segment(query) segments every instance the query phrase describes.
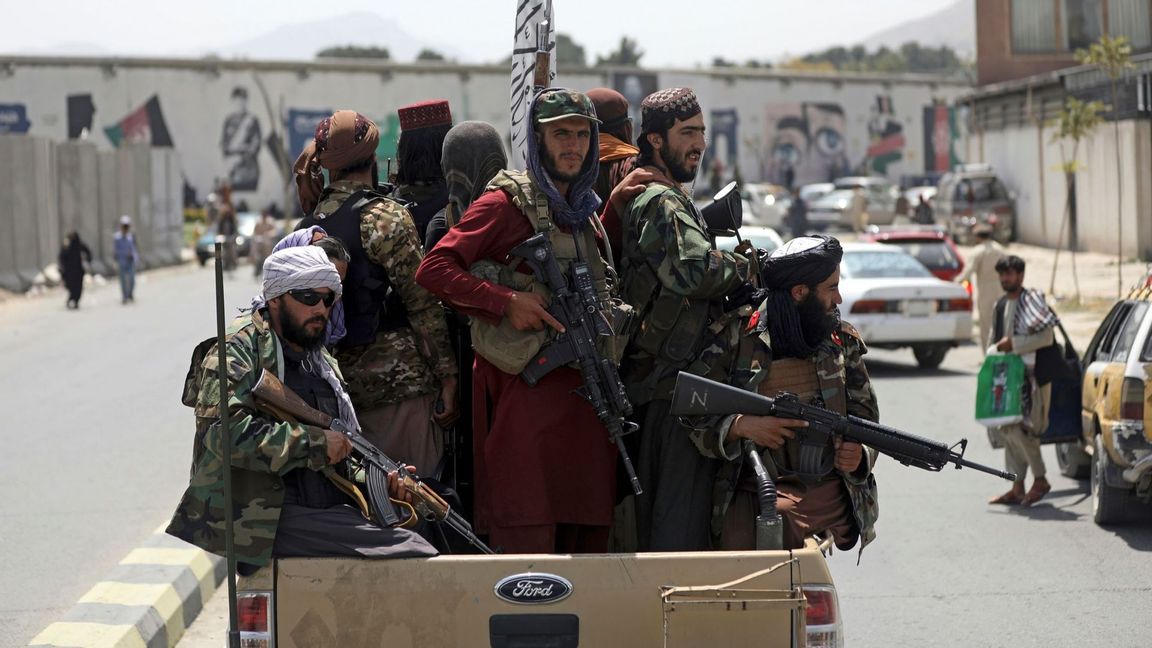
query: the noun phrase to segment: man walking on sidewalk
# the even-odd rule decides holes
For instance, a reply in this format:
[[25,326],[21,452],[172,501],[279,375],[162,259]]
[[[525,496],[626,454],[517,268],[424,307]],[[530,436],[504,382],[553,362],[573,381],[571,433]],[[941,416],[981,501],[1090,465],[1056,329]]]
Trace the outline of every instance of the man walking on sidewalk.
[[127,215],[123,215],[120,220],[120,231],[115,234],[114,241],[114,254],[117,262],[123,305],[134,301],[134,291],[136,268],[139,263],[139,256],[134,237],[131,231],[131,218]]

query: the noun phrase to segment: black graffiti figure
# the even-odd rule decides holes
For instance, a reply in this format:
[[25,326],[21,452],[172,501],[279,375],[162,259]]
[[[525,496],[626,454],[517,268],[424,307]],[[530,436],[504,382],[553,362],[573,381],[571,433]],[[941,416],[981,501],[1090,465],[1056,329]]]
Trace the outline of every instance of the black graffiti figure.
[[261,147],[261,130],[259,121],[247,108],[248,93],[244,87],[235,87],[232,92],[233,112],[226,117],[223,127],[221,141],[221,149],[226,161],[232,163],[229,172],[229,183],[234,191],[253,191],[257,189],[259,180],[259,166],[257,156]]

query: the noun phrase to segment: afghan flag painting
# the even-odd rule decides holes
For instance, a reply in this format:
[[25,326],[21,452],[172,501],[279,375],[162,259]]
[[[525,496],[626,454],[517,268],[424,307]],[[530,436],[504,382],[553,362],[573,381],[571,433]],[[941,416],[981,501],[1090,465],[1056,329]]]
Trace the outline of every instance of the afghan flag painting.
[[944,105],[939,104],[924,107],[924,119],[925,171],[934,172],[947,172],[961,162],[956,153],[955,144],[959,136],[959,129],[957,109]]
[[123,143],[146,143],[154,147],[172,147],[173,143],[163,116],[158,96],[153,95],[149,100],[115,124],[104,128],[105,134],[114,147],[118,147]]
[[869,142],[866,153],[867,162],[871,169],[882,175],[886,174],[889,166],[902,160],[906,142],[902,125],[896,117],[890,96],[878,95],[873,110],[873,114],[868,126]]

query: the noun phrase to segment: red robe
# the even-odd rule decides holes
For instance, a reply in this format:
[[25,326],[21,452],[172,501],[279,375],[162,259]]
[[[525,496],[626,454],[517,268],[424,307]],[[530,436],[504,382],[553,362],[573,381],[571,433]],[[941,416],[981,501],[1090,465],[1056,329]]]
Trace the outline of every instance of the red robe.
[[[573,392],[583,384],[579,371],[565,366],[555,370],[531,387],[521,377],[502,372],[477,353],[473,379],[473,415],[476,497],[476,521],[478,529],[556,524],[610,526],[614,502],[616,450],[590,404]],[[486,259],[505,265],[511,249],[534,234],[532,224],[503,191],[490,191],[476,200],[443,239],[426,255],[415,276],[419,284],[461,312],[497,323],[503,315],[513,290],[473,276],[466,270],[475,262]],[[519,271],[531,274],[529,266],[521,264]]]

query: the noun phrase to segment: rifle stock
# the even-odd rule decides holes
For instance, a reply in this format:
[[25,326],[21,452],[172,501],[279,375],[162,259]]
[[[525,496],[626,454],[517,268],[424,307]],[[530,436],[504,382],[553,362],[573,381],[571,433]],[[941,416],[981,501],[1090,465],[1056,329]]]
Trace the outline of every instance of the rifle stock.
[[[445,523],[469,542],[485,553],[495,553],[473,534],[469,524],[440,496],[416,475],[383,453],[362,435],[342,421],[313,408],[270,372],[263,371],[252,392],[258,408],[282,420],[299,422],[339,432],[349,439],[355,451],[365,464],[367,484],[373,508],[381,522],[389,526],[409,526],[415,524],[418,516],[427,520]],[[397,471],[402,487],[412,496],[415,506],[389,498],[387,487],[387,474]],[[392,506],[393,501],[409,509],[411,516],[401,524]]]
[[[680,371],[678,376],[669,413],[679,416],[706,416],[740,414],[800,419],[809,421],[809,427],[797,432],[797,440],[803,443],[831,443],[831,435],[840,435],[845,439],[866,445],[904,464],[931,471],[939,471],[950,462],[958,468],[967,467],[1012,481],[1017,476],[963,458],[967,439],[951,447],[943,443],[850,415],[845,416],[817,406],[802,404],[795,395],[784,393],[772,398]],[[832,466],[823,466],[824,475]]]

